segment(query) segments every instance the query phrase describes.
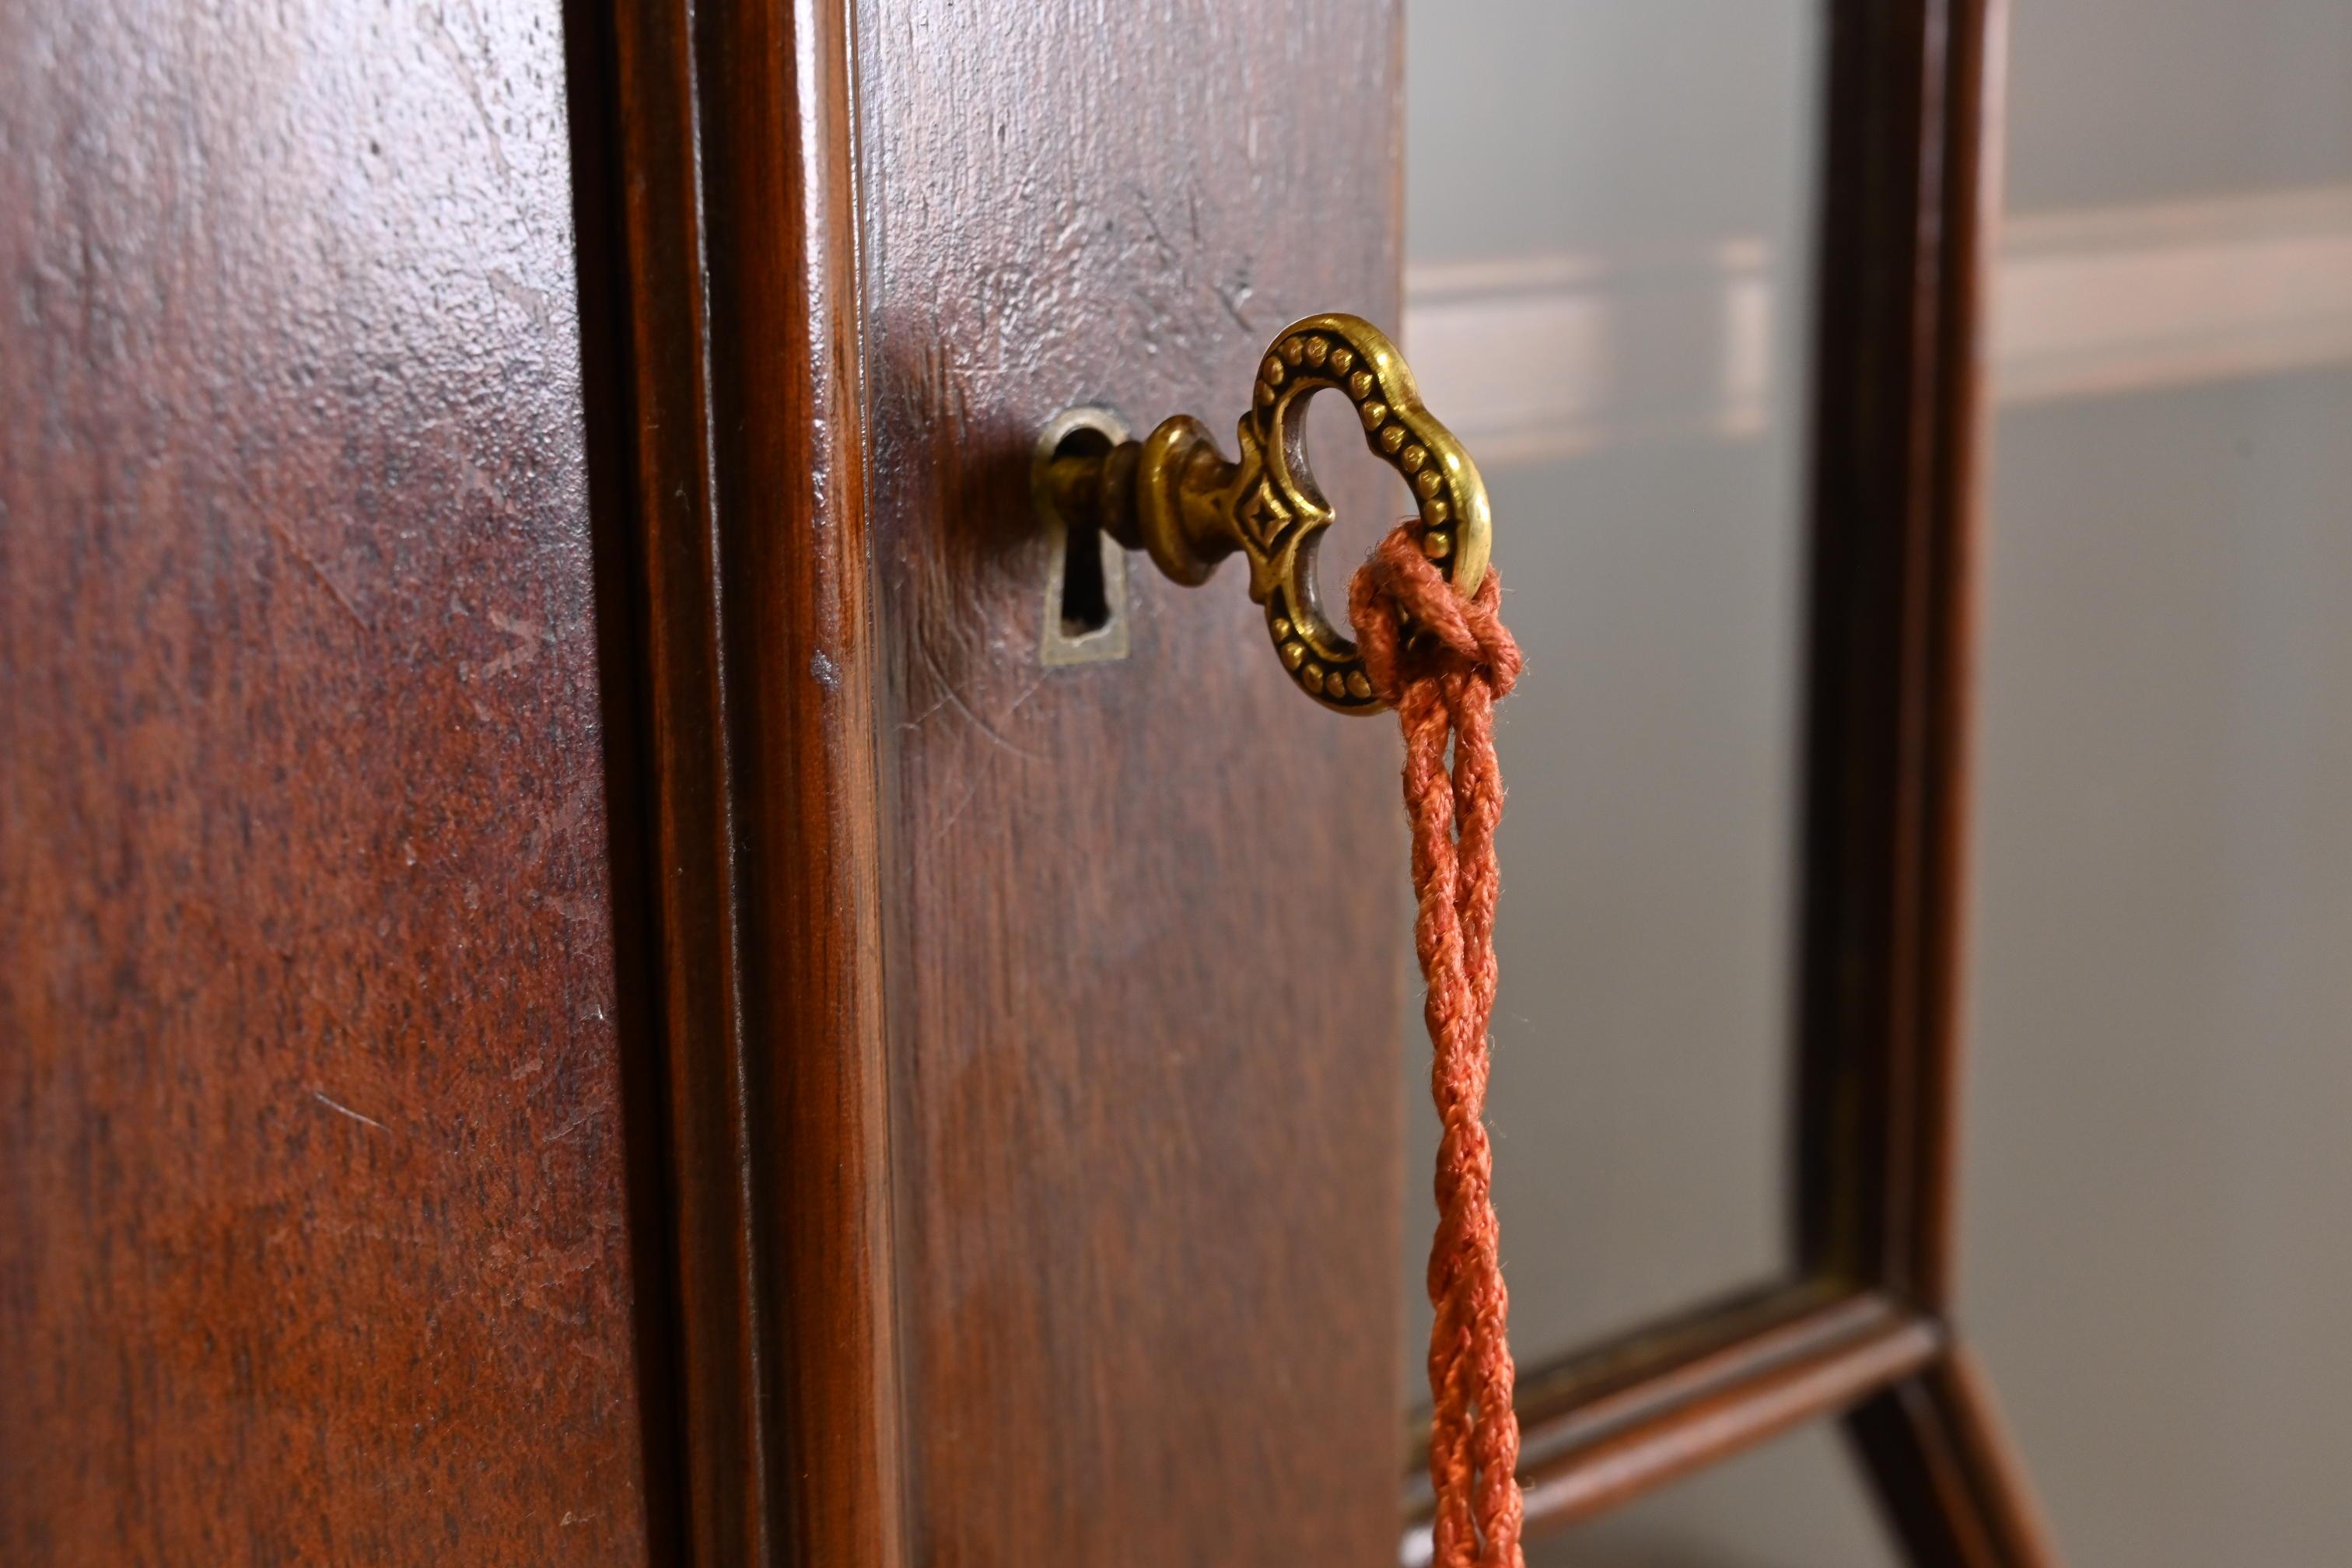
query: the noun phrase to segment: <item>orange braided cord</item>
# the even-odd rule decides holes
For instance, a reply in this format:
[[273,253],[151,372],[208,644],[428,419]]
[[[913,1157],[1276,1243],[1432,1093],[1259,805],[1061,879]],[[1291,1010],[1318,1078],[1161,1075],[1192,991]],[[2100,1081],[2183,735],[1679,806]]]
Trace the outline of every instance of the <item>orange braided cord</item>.
[[1428,1265],[1428,1294],[1435,1313],[1427,1367],[1433,1405],[1429,1463],[1435,1498],[1433,1568],[1520,1568],[1523,1503],[1516,1475],[1519,1439],[1497,1225],[1491,1196],[1492,1152],[1483,1120],[1489,1061],[1488,1026],[1497,987],[1492,933],[1499,881],[1494,838],[1504,799],[1493,738],[1493,705],[1515,682],[1522,659],[1498,616],[1499,575],[1489,568],[1473,599],[1464,601],[1402,525],[1387,536],[1350,582],[1350,615],[1374,691],[1398,711],[1404,740],[1403,793],[1412,827],[1412,876],[1417,897],[1416,947],[1427,990],[1424,1018],[1433,1048],[1432,1091],[1443,1128],[1434,1182],[1439,1221]]

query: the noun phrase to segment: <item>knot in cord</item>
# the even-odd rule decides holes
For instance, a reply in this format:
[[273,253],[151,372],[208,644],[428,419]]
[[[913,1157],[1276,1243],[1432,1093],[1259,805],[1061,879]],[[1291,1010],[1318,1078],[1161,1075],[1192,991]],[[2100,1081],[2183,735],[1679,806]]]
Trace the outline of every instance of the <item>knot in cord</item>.
[[1383,701],[1396,708],[1406,684],[1422,675],[1480,673],[1495,699],[1508,694],[1522,665],[1518,647],[1499,619],[1499,574],[1488,569],[1473,598],[1464,599],[1436,564],[1424,557],[1408,528],[1402,525],[1387,534],[1350,581],[1350,614],[1370,682]]
[[1404,739],[1403,793],[1412,827],[1416,952],[1427,989],[1423,1014],[1433,1049],[1431,1085],[1442,1128],[1434,1185],[1439,1220],[1426,1278],[1433,1318],[1427,1368],[1433,1405],[1428,1462],[1436,1502],[1432,1529],[1433,1568],[1524,1568],[1520,1542],[1524,1507],[1516,1474],[1519,1440],[1497,1223],[1492,1203],[1492,1150],[1483,1119],[1489,1063],[1488,1031],[1497,981],[1492,931],[1500,879],[1494,840],[1504,798],[1494,743],[1493,703],[1516,682],[1521,655],[1499,619],[1499,575],[1490,567],[1472,599],[1464,600],[1402,524],[1385,538],[1350,582],[1350,616],[1373,690],[1397,711]]

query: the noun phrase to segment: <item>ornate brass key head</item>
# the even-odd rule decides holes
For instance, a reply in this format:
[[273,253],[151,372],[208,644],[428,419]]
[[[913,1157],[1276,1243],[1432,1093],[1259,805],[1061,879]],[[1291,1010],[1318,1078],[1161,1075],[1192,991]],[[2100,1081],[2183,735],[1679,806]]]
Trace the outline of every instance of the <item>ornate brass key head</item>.
[[1044,455],[1038,491],[1066,520],[1091,520],[1119,544],[1146,552],[1166,575],[1187,586],[1205,583],[1222,559],[1239,551],[1248,561],[1250,595],[1262,607],[1277,654],[1301,689],[1328,708],[1355,714],[1381,710],[1355,645],[1324,613],[1317,584],[1317,547],[1335,514],[1317,485],[1307,455],[1305,409],[1310,396],[1328,389],[1349,401],[1373,453],[1402,474],[1416,500],[1419,543],[1465,596],[1475,592],[1489,562],[1491,519],[1486,490],[1471,458],[1422,404],[1412,372],[1385,333],[1359,317],[1328,313],[1297,321],[1276,337],[1259,364],[1249,410],[1238,420],[1239,461],[1223,458],[1203,422],[1184,414],[1167,418],[1141,441],[1126,440],[1100,453]]

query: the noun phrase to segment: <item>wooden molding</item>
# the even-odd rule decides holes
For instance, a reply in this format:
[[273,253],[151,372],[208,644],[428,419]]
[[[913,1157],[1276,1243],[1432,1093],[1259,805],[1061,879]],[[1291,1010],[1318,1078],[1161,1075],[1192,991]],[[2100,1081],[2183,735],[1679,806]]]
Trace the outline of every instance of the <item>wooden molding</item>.
[[628,288],[615,331],[624,341],[649,806],[647,883],[655,891],[680,1387],[676,1399],[686,1561],[891,1568],[904,1561],[879,921],[874,672],[868,594],[853,74],[845,9],[814,0],[778,0],[709,12],[680,1],[612,9],[617,203]]
[[[1807,1420],[1845,1410],[1931,1364],[1947,1342],[1939,1323],[1876,1292],[1798,1285],[1728,1300],[1679,1322],[1653,1328],[1631,1342],[1530,1373],[1521,1387],[1522,1478],[1529,1517],[1548,1530],[1564,1527]],[[1412,1516],[1400,1557],[1404,1568],[1422,1568],[1431,1558],[1427,1478],[1417,1475],[1410,1485]]]

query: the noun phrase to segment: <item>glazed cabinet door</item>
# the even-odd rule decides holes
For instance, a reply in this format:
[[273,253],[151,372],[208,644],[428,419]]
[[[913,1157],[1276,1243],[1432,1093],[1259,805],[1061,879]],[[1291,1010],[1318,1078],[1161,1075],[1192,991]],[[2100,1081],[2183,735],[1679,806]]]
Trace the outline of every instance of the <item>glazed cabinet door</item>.
[[[568,1563],[897,1568],[1365,1568],[1426,1556],[1406,1233],[1407,865],[1395,731],[1307,632],[1311,570],[1171,581],[1170,521],[1108,520],[1107,437],[1184,413],[1272,473],[1328,453],[1322,595],[1408,508],[1457,570],[1468,495],[1446,449],[1287,324],[1340,311],[1448,353],[1404,293],[1405,81],[1447,66],[1400,0],[438,0],[409,8],[318,0],[279,8],[18,7],[0,21],[0,1550],[8,1563]],[[1803,1420],[1848,1412],[1919,1561],[2011,1568],[2047,1561],[1945,1310],[1977,281],[1999,56],[1994,0],[1829,0],[1783,30],[1816,51],[1790,142],[1817,135],[1819,207],[1770,231],[1801,271],[1771,352],[1810,336],[1801,373],[1721,384],[1788,421],[1773,644],[1785,672],[1788,976],[1719,1008],[1749,1035],[1794,1020],[1789,1265],[1737,1300],[1580,1349],[1568,1318],[1523,1386],[1532,1518],[1559,1528]],[[1524,458],[1579,459],[1577,430],[1514,399],[1566,386],[1538,335],[1488,331],[1454,370]],[[1477,315],[1507,240],[1457,202],[1416,302]],[[1524,583],[1612,539],[1529,516],[1590,464],[1496,521],[1496,560]],[[1318,366],[1331,383],[1297,450],[1250,422]],[[1538,256],[1511,275],[1572,296],[1591,279]],[[1734,292],[1763,265],[1747,249],[1707,263]],[[1577,1081],[1580,1039],[1559,1028],[1549,1081]],[[1749,1281],[1745,1253],[1698,1277]]]

